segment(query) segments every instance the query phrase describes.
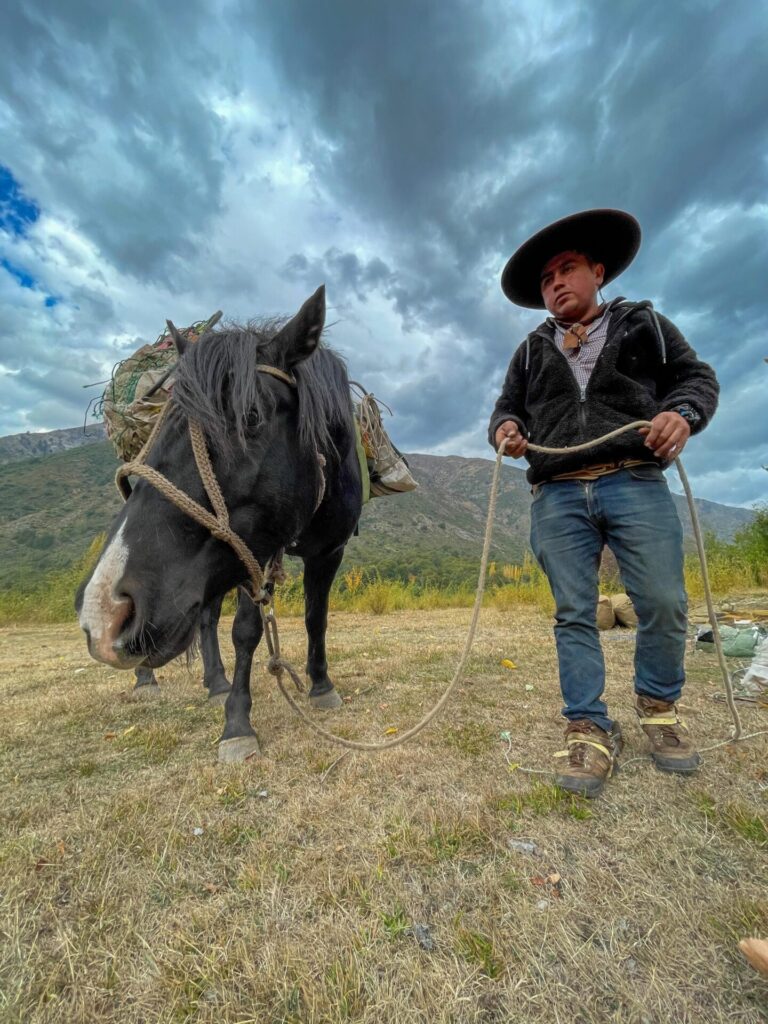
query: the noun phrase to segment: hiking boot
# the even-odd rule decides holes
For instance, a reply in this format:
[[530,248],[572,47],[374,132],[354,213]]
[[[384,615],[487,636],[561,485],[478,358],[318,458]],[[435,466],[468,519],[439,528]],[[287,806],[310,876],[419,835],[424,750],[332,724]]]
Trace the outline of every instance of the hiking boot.
[[561,788],[578,795],[591,799],[602,793],[605,782],[615,770],[616,759],[623,745],[620,727],[615,722],[610,735],[587,718],[569,722],[565,732],[566,748],[554,756],[568,759],[561,771],[556,775],[555,782]]
[[657,768],[666,772],[687,773],[695,771],[701,765],[701,758],[696,750],[685,725],[678,715],[675,703],[643,695],[637,695],[636,709],[642,729],[650,740],[652,758]]

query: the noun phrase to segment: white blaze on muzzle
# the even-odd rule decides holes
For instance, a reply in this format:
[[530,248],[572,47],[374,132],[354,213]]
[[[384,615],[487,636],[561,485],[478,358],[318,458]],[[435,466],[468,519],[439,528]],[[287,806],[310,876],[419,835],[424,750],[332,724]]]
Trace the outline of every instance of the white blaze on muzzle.
[[103,553],[85,590],[79,620],[80,626],[89,636],[89,647],[91,655],[101,661],[113,664],[118,664],[119,656],[113,647],[132,608],[132,602],[128,597],[117,597],[115,589],[124,574],[129,552],[123,537],[125,526],[124,522]]

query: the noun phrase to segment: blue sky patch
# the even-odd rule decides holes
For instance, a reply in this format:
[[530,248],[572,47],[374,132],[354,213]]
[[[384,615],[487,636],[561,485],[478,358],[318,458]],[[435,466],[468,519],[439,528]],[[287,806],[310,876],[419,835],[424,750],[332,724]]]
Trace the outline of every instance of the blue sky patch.
[[25,196],[19,184],[7,167],[0,165],[0,228],[16,237],[23,236],[39,217],[40,210],[36,203]]
[[[42,287],[40,282],[34,276],[24,269],[14,264],[6,258],[0,258],[0,266],[23,288],[36,291],[41,291]],[[52,295],[45,295],[44,304],[46,308],[53,308],[58,305],[62,301],[59,297]]]
[[0,258],[0,266],[15,279],[21,287],[29,289],[34,289],[38,287],[38,281],[27,271],[13,264],[7,258]]

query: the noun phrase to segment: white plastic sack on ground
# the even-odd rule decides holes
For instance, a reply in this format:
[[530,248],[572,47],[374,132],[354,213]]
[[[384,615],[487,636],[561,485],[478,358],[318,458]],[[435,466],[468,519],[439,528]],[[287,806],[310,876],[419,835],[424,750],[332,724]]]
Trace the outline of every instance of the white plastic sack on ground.
[[[765,631],[755,624],[739,627],[720,624],[719,631],[724,655],[729,657],[745,659],[754,657],[759,643],[765,635]],[[699,650],[714,653],[715,647],[711,626],[701,626],[697,629],[695,648]]]
[[768,636],[761,640],[750,665],[739,686],[740,689],[756,695],[768,687]]

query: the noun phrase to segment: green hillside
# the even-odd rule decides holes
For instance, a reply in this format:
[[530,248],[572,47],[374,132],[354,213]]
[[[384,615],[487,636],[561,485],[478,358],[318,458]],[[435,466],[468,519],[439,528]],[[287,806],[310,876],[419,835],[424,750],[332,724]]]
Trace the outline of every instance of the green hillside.
[[[490,460],[413,454],[407,457],[420,486],[414,493],[372,500],[363,511],[359,535],[349,543],[343,567],[359,566],[383,576],[407,580],[411,576],[440,585],[474,580],[484,533],[488,494],[493,464]],[[83,554],[94,536],[106,530],[121,502],[113,482],[117,462],[109,442],[98,440],[62,450],[58,435],[54,452],[30,458],[16,457],[0,468],[0,589],[30,589],[52,571],[69,566]],[[504,465],[491,557],[499,563],[520,563],[528,545],[530,493],[522,469]],[[753,517],[751,511],[705,502],[698,503],[704,528],[727,540]],[[676,499],[687,534],[690,530],[684,498]],[[38,450],[46,450],[43,440],[37,441]]]
[[0,471],[0,587],[32,585],[51,571],[68,566],[81,556],[95,534],[102,532],[121,503],[113,482],[116,466],[113,450],[107,442],[100,443],[6,464]]

